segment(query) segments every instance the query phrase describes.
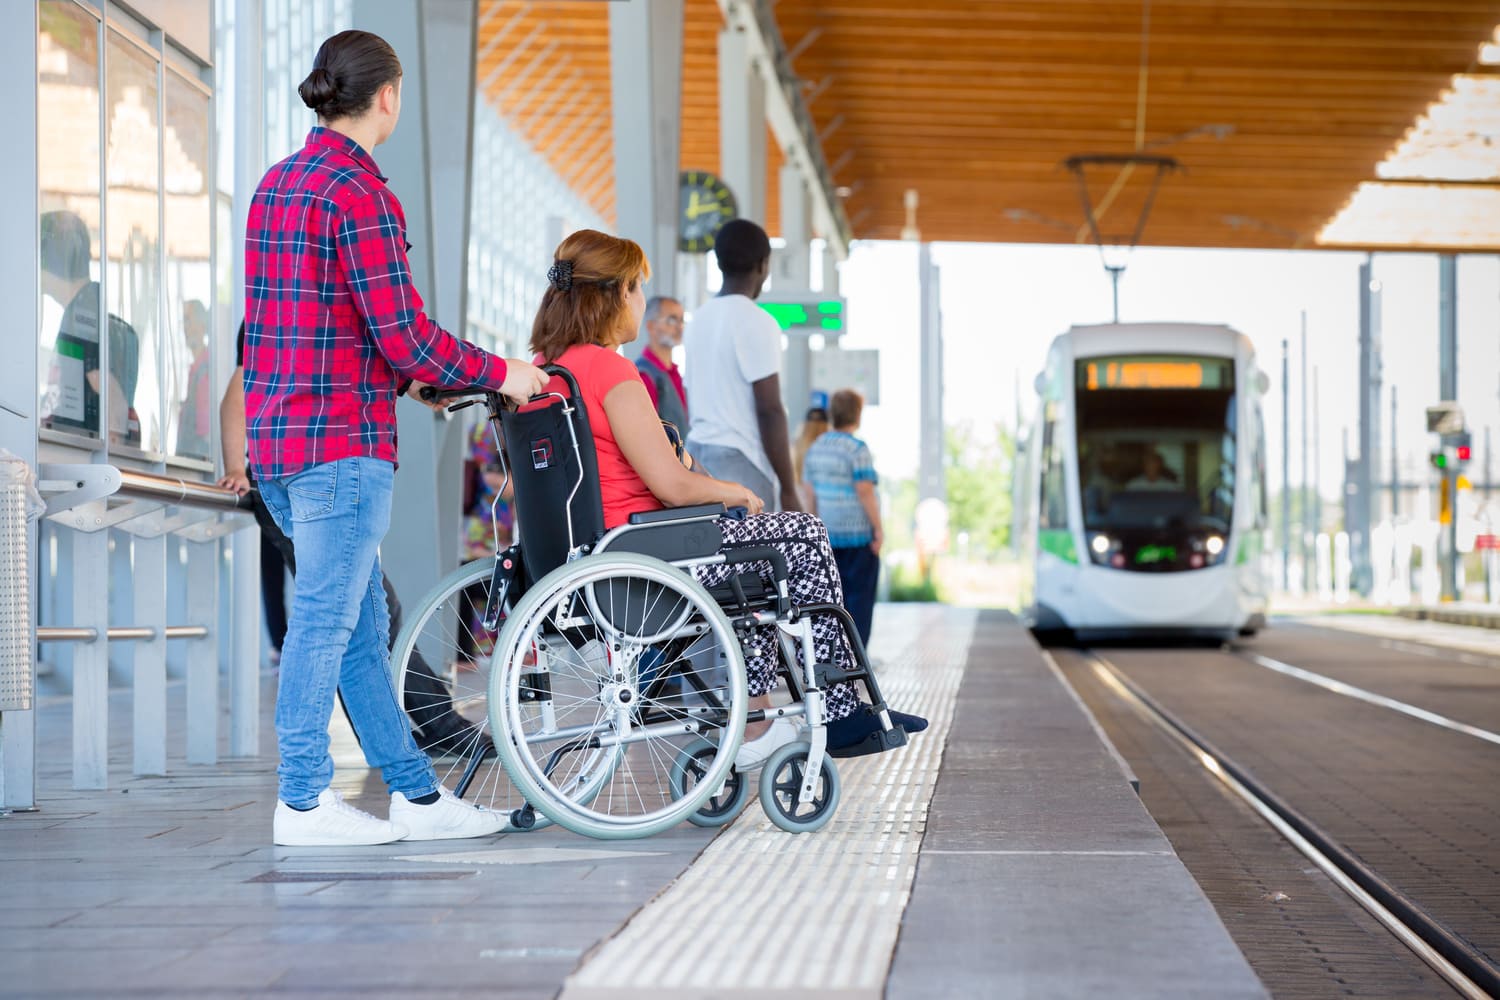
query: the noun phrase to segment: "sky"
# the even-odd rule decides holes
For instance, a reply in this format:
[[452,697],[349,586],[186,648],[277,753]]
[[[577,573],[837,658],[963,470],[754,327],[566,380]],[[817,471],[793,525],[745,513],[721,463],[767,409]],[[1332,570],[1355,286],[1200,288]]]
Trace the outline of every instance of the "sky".
[[[1342,476],[1342,433],[1349,429],[1351,451],[1357,448],[1359,266],[1364,254],[1321,251],[1259,251],[1141,248],[1133,252],[1120,284],[1120,320],[1225,323],[1249,336],[1272,385],[1264,400],[1272,491],[1281,488],[1281,343],[1287,338],[1291,352],[1291,484],[1301,483],[1301,315],[1306,311],[1309,384],[1316,366],[1319,393],[1315,409],[1320,422],[1320,489],[1325,497],[1337,497]],[[1030,409],[1034,383],[1052,339],[1073,325],[1110,321],[1110,283],[1093,246],[934,244],[932,254],[941,271],[944,352],[945,422],[1014,425],[1018,387]],[[881,406],[867,409],[863,428],[884,477],[914,476],[917,463],[918,281],[915,243],[857,242],[840,270],[841,291],[848,301],[847,347],[881,350]],[[1381,469],[1388,476],[1390,392],[1395,386],[1399,407],[1396,427],[1403,479],[1427,475],[1427,455],[1436,440],[1426,432],[1424,408],[1439,400],[1438,347],[1439,293],[1437,257],[1430,254],[1376,254],[1373,272],[1381,293],[1383,371]],[[1489,426],[1500,454],[1500,257],[1468,255],[1458,261],[1459,398],[1474,434],[1474,471],[1483,469],[1483,428]]]

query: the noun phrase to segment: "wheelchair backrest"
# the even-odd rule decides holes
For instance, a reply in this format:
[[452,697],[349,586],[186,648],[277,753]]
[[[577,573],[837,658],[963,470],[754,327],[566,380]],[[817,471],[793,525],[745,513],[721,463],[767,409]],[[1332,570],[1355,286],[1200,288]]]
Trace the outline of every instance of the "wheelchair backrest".
[[562,366],[546,365],[543,370],[554,376],[545,393],[518,410],[502,413],[501,422],[514,493],[515,522],[520,539],[524,577],[528,586],[567,561],[571,547],[591,546],[605,533],[596,451],[585,404],[574,375]]

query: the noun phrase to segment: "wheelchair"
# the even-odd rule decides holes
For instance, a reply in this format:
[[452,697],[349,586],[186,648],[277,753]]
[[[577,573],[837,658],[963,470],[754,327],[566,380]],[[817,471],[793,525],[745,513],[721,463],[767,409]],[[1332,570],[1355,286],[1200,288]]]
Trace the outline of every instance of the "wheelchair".
[[[833,759],[891,750],[906,744],[906,732],[892,723],[851,616],[839,604],[791,605],[786,562],[778,550],[761,544],[726,548],[718,518],[743,514],[716,504],[639,513],[606,532],[593,439],[576,379],[561,366],[547,366],[548,390],[518,409],[507,408],[499,394],[483,390],[425,390],[454,409],[484,405],[513,496],[518,543],[449,574],[414,611],[393,646],[392,667],[403,705],[444,698],[465,724],[442,745],[423,744],[437,759],[440,776],[459,796],[507,814],[511,831],[536,830],[553,822],[577,834],[608,840],[648,836],[686,821],[711,828],[734,820],[755,790],[769,820],[790,833],[817,831],[834,816],[842,787]],[[824,714],[824,689],[836,681],[860,684],[880,725],[862,743],[829,752]],[[750,712],[743,643],[761,640],[771,625],[778,671],[792,699],[789,704]],[[756,773],[740,774],[733,765],[746,723],[778,717],[802,717],[804,737],[778,749]],[[815,661],[812,627],[813,614],[833,615],[856,655],[848,668]],[[410,665],[416,655],[441,663],[459,660],[445,692],[422,686]],[[710,592],[688,573],[694,566],[726,565],[729,578]]]

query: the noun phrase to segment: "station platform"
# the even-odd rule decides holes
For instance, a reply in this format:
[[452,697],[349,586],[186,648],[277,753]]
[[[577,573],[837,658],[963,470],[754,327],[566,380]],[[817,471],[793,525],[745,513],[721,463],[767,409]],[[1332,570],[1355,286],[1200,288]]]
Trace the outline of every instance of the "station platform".
[[1397,613],[1402,617],[1418,620],[1492,629],[1500,629],[1500,606],[1463,602],[1456,602],[1449,604],[1399,609]]
[[[595,842],[554,828],[471,841],[338,849],[280,849],[269,844],[275,789],[268,686],[263,756],[202,767],[171,761],[172,777],[141,779],[117,764],[109,791],[68,792],[69,715],[64,703],[39,711],[40,809],[0,817],[0,995],[301,996],[357,992],[364,998],[459,995],[583,998],[666,997],[1263,997],[1264,991],[1215,912],[1135,794],[1119,758],[1050,662],[1011,616],[928,605],[881,605],[873,645],[885,694],[898,707],[928,716],[932,727],[899,752],[841,762],[843,803],[824,831],[794,837],[773,827],[755,803],[721,832],[684,825],[645,841]],[[348,745],[336,744],[340,790],[362,807],[384,814],[384,789]],[[128,691],[114,718],[115,761],[128,762]],[[181,748],[182,691],[174,689],[175,746]]]

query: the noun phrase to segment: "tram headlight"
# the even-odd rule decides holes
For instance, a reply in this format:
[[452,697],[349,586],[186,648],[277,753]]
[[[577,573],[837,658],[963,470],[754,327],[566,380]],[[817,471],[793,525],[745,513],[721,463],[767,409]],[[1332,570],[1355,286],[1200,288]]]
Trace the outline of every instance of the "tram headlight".
[[1097,564],[1113,566],[1120,569],[1124,564],[1121,541],[1105,533],[1092,533],[1087,541],[1091,560]]
[[1205,542],[1205,549],[1210,557],[1216,558],[1223,553],[1225,546],[1225,541],[1220,535],[1209,535]]

